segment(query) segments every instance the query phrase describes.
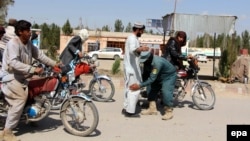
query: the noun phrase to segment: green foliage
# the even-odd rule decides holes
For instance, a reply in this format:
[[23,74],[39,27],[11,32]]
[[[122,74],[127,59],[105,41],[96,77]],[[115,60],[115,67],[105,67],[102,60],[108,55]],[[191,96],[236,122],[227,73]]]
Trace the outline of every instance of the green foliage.
[[102,27],[102,31],[110,31],[110,27],[107,25],[106,25]]
[[230,73],[229,74],[230,67],[228,63],[228,58],[227,60],[228,54],[228,50],[224,50],[222,53],[221,58],[219,62],[219,68],[220,76],[222,76],[226,78],[228,78]]
[[242,48],[248,49],[249,53],[250,51],[250,36],[248,31],[246,29],[244,32],[243,31],[241,35],[242,39]]
[[35,24],[32,24],[32,28],[35,29],[39,29],[40,28],[38,24],[37,23],[33,23]]
[[62,30],[64,34],[68,36],[72,34],[73,30],[71,27],[69,20],[67,19],[66,23],[63,25]]
[[120,72],[120,66],[121,60],[120,59],[116,59],[112,66],[112,74],[116,74]]
[[126,27],[125,32],[132,32],[132,23],[131,25],[130,21]]
[[221,58],[219,62],[219,71],[221,76],[226,78],[230,77],[230,70],[231,66],[233,63],[237,58],[237,48],[235,35],[234,33],[231,37],[229,36],[223,38],[227,41],[225,41],[226,44],[221,46],[221,49],[222,53]]
[[58,62],[57,54],[58,56],[57,51],[57,47],[55,46],[51,46],[49,47],[48,48],[48,49],[46,53],[47,56],[54,60],[57,60]]
[[124,27],[121,20],[119,19],[118,18],[115,22],[114,28],[115,26],[114,32],[123,32],[124,28]]
[[14,5],[14,2],[16,1],[12,0],[0,0],[0,12],[1,10],[0,15],[0,25],[4,25],[5,23],[5,19],[7,16],[8,6],[10,5]]

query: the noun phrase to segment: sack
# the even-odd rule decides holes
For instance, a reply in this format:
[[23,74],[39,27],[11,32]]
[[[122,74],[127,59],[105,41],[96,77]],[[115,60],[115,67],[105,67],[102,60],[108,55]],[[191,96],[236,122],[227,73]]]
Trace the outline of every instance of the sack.
[[75,75],[76,77],[82,74],[89,73],[91,69],[89,65],[86,63],[82,62],[78,64],[77,64],[75,68]]

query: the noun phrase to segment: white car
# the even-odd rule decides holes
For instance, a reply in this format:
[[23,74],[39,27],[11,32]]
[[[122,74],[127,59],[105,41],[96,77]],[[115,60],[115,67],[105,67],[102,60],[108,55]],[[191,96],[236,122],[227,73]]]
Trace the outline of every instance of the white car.
[[208,60],[206,55],[204,54],[197,54],[193,57],[197,58],[198,62],[202,62],[203,64],[203,62],[207,63]]
[[119,59],[123,59],[123,52],[121,48],[107,47],[102,49],[101,49],[97,51],[92,51],[88,53],[89,56],[95,59],[101,58],[104,59],[115,59],[113,60]]

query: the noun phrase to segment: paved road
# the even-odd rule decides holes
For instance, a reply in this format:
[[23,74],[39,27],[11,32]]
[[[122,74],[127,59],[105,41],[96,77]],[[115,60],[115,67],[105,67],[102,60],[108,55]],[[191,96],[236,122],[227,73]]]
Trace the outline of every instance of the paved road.
[[[32,127],[21,122],[15,133],[22,141],[40,141],[49,140],[72,141],[84,140],[93,141],[150,141],[155,140],[153,141],[177,140],[196,141],[200,140],[205,141],[226,141],[226,128],[227,124],[246,124],[250,125],[250,114],[248,109],[250,106],[250,95],[228,94],[227,91],[219,93],[216,93],[217,99],[214,110],[202,111],[198,110],[192,103],[190,96],[187,94],[182,104],[184,106],[176,107],[174,111],[174,118],[169,121],[161,121],[161,112],[160,112],[155,116],[142,116],[139,118],[125,118],[121,113],[123,102],[123,89],[121,88],[116,90],[113,102],[101,103],[103,102],[94,102],[98,109],[100,118],[98,127],[94,133],[87,137],[80,137],[71,135],[65,131],[58,114],[59,111],[52,111],[48,117],[38,123],[38,127]],[[207,68],[200,71],[206,74],[211,72],[204,72],[210,70],[212,62],[208,62],[207,64],[201,63],[202,68]],[[112,60],[106,61],[107,60],[101,62],[100,68],[111,68]],[[158,105],[159,111],[162,111],[161,105]],[[138,112],[142,107],[138,107]]]

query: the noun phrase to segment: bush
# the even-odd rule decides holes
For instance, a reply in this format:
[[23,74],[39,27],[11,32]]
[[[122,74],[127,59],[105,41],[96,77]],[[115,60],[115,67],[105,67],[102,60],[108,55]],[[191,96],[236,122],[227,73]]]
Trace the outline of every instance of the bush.
[[121,60],[120,59],[116,59],[112,66],[112,74],[116,74],[120,72],[120,66]]

